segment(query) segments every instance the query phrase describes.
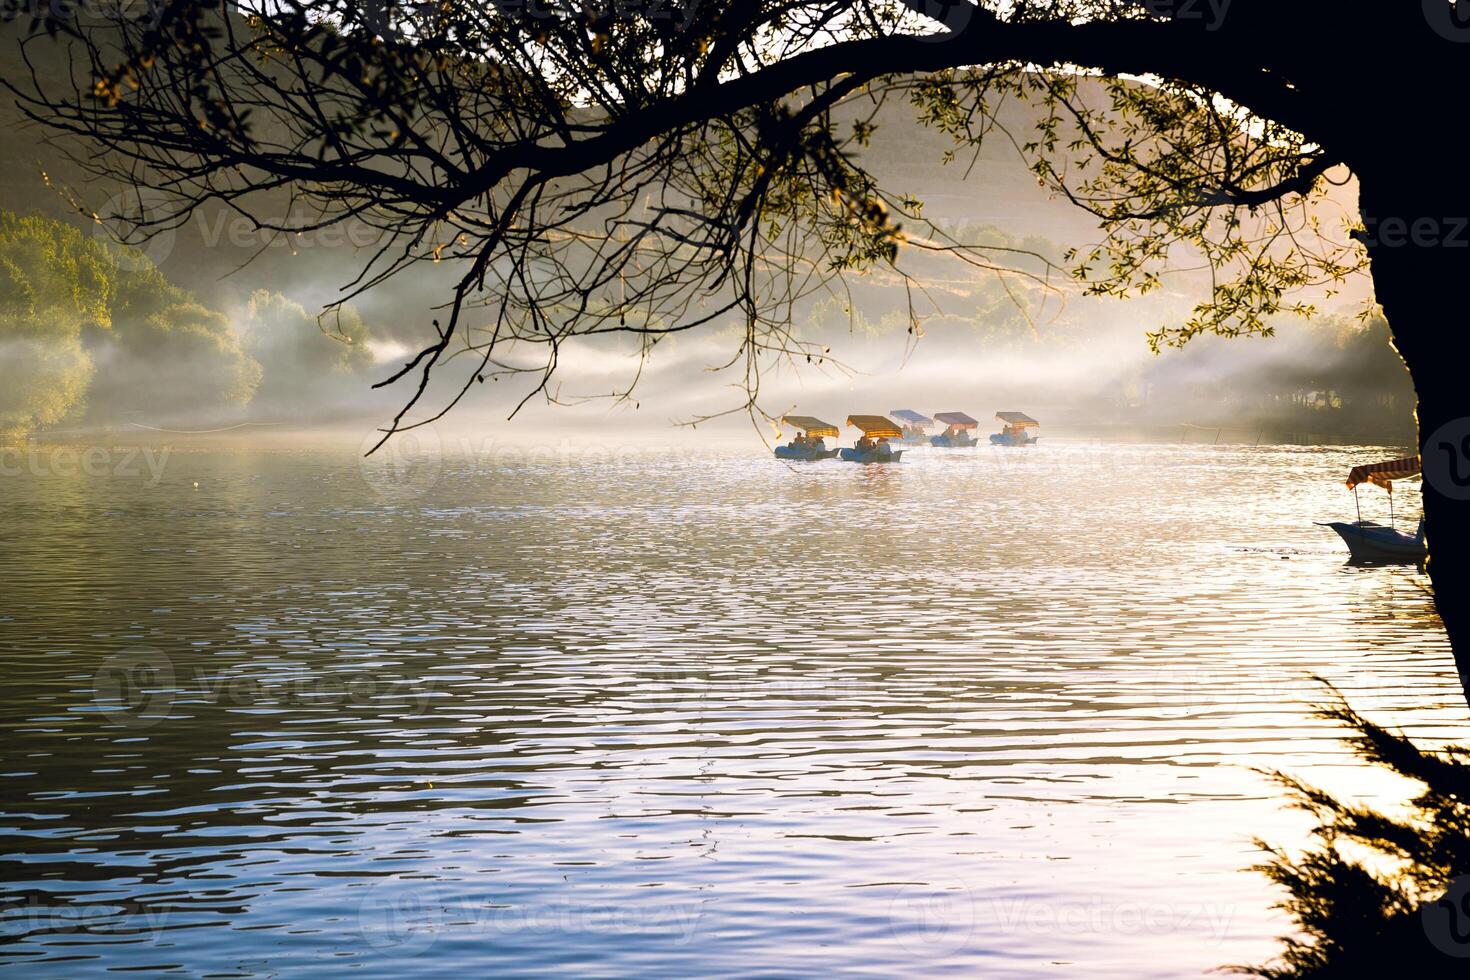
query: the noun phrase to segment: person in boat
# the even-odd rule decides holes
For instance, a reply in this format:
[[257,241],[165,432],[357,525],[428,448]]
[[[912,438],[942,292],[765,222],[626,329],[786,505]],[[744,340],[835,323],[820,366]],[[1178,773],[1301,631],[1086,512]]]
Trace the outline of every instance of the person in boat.
[[815,452],[825,452],[827,448],[823,437],[818,436],[809,441],[809,447]]
[[859,452],[864,453],[872,451],[875,447],[874,441],[865,434],[855,443],[855,449]]
[[804,449],[808,448],[808,444],[806,436],[804,432],[798,432],[791,444],[794,449]]
[[879,437],[874,448],[875,453],[882,456],[890,455],[892,450],[887,437]]

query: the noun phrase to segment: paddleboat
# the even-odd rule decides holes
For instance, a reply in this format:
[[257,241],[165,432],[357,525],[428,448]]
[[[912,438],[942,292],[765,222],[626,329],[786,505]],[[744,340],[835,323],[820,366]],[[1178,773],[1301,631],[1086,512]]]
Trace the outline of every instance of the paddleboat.
[[814,417],[793,415],[783,416],[782,422],[798,429],[798,433],[790,443],[776,447],[773,454],[778,458],[789,460],[815,461],[835,458],[838,454],[838,448],[828,449],[825,441],[828,437],[834,440],[840,438],[840,431],[837,427]]
[[935,420],[948,426],[944,432],[929,439],[930,445],[941,448],[973,448],[979,441],[969,434],[980,425],[977,420],[962,412],[936,412]]
[[1003,432],[990,435],[990,441],[993,445],[1004,446],[1024,446],[1033,445],[1039,441],[1037,437],[1030,434],[1028,430],[1039,426],[1039,422],[1021,412],[997,412],[996,419],[1004,424]]
[[847,425],[860,429],[863,434],[854,447],[841,449],[840,458],[845,461],[863,463],[899,462],[904,451],[892,447],[890,441],[902,438],[902,429],[886,416],[854,415],[847,418]]
[[928,431],[932,426],[934,420],[915,411],[909,409],[891,410],[890,417],[900,422],[902,434],[898,441],[905,445],[928,445],[930,440]]

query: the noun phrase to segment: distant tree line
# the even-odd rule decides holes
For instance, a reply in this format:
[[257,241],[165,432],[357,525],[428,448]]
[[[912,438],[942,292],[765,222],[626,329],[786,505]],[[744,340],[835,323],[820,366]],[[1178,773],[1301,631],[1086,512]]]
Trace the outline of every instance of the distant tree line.
[[6,375],[0,389],[0,438],[19,439],[58,425],[146,425],[211,420],[255,406],[292,414],[318,410],[328,398],[362,391],[372,362],[368,328],[350,306],[321,324],[298,304],[277,293],[258,290],[234,320],[169,282],[143,253],[104,242],[60,221],[0,211],[0,359]]
[[1394,351],[1387,323],[1378,315],[1365,320],[1344,316],[1330,316],[1283,328],[1279,336],[1263,342],[1229,343],[1209,337],[1181,350],[1172,351],[1134,375],[1123,394],[1126,407],[1155,419],[1165,416],[1203,424],[1261,428],[1268,442],[1286,431],[1338,441],[1410,443],[1414,436],[1415,393],[1410,375]]

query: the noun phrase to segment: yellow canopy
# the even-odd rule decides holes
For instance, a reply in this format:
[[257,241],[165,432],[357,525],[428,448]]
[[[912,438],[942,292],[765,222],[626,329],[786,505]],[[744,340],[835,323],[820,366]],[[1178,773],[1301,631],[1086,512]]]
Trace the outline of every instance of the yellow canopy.
[[1013,427],[1020,428],[1039,426],[1039,422],[1023,413],[1017,412],[997,412],[996,419]]
[[781,421],[805,432],[811,438],[839,438],[840,430],[835,426],[814,417],[794,415],[785,415]]
[[1371,464],[1360,465],[1351,469],[1347,481],[1348,488],[1352,489],[1361,483],[1368,482],[1391,491],[1393,481],[1419,475],[1421,467],[1420,457],[1415,456]]
[[878,415],[850,415],[847,420],[847,425],[861,429],[866,436],[874,438],[902,438],[902,432],[901,428],[887,417]]

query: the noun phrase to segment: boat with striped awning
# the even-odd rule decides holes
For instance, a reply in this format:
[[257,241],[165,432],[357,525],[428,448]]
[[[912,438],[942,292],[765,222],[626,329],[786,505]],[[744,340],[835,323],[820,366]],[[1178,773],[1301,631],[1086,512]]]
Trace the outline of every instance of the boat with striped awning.
[[1360,465],[1351,469],[1346,481],[1348,489],[1354,489],[1361,484],[1367,482],[1384,488],[1392,492],[1392,481],[1410,478],[1421,473],[1421,459],[1418,455],[1376,463]]
[[[1355,522],[1318,522],[1338,533],[1348,547],[1353,561],[1372,563],[1406,563],[1421,562],[1428,556],[1422,518],[1414,535],[1397,530],[1393,504],[1393,482],[1419,476],[1421,472],[1421,457],[1413,456],[1356,466],[1351,469],[1346,480],[1346,486],[1354,492],[1358,518]],[[1365,483],[1380,487],[1388,492],[1391,524],[1386,527],[1375,522],[1362,520],[1358,487]]]
[[906,444],[917,445],[927,445],[929,438],[928,430],[933,424],[934,420],[929,417],[910,409],[900,409],[890,411],[890,417],[900,422],[902,427],[902,436],[900,441]]
[[895,422],[885,416],[875,415],[850,415],[847,420],[847,425],[860,429],[863,434],[854,447],[841,449],[840,456],[845,461],[865,463],[898,462],[904,451],[893,449],[890,440],[902,439],[902,430]]
[[995,418],[1004,424],[1002,432],[990,436],[991,443],[995,445],[1008,446],[1021,446],[1034,445],[1039,439],[1028,431],[1039,426],[1039,422],[1022,412],[997,412]]
[[941,448],[968,448],[977,445],[978,440],[968,434],[978,428],[979,422],[964,412],[936,412],[935,420],[946,425],[945,432],[930,438],[929,442],[933,446]]
[[790,425],[798,430],[797,436],[789,443],[777,447],[774,452],[775,456],[782,459],[812,461],[830,459],[838,455],[838,448],[828,449],[825,440],[829,438],[835,440],[840,437],[840,431],[836,426],[811,416],[787,415],[782,418],[783,425]]

